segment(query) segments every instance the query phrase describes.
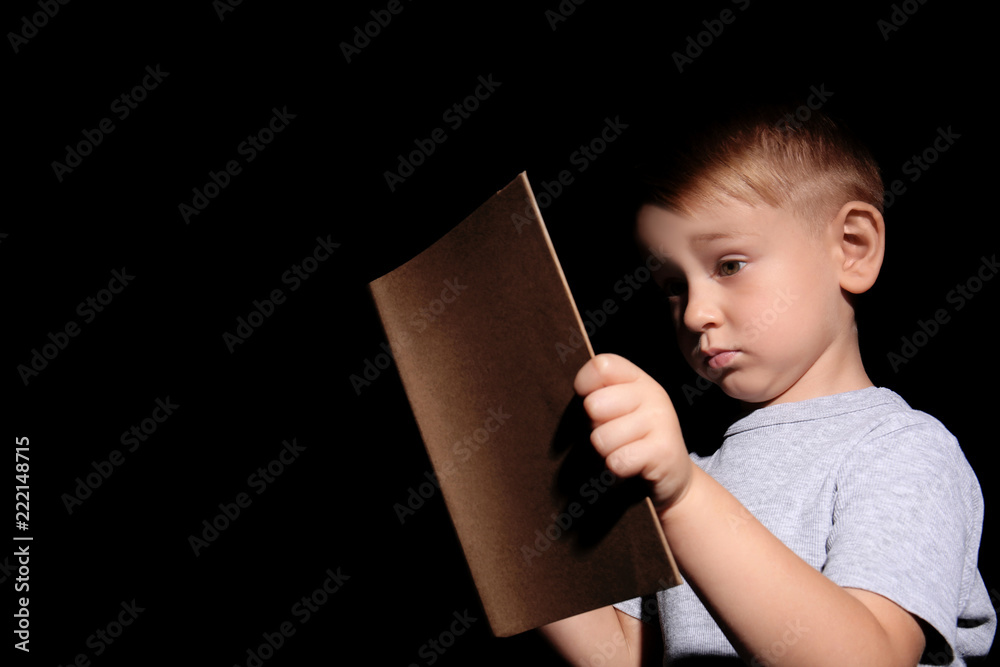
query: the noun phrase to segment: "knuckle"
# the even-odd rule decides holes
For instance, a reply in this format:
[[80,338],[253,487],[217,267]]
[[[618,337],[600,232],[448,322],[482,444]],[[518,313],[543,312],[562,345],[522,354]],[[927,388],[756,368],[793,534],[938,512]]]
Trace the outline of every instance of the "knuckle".
[[616,451],[606,457],[605,464],[612,473],[619,477],[627,477],[629,476],[623,456],[620,452]]
[[606,459],[606,464],[611,471],[617,475],[623,477],[634,475],[637,463],[635,454],[630,447],[622,447],[612,452]]

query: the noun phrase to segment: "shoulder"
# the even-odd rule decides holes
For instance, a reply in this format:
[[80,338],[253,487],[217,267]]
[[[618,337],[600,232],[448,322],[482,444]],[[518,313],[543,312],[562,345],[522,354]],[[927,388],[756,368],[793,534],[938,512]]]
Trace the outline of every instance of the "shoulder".
[[[936,632],[928,632],[928,648],[964,651],[964,633],[991,615],[976,564],[984,511],[981,487],[956,438],[939,420],[924,412],[911,408],[901,397],[887,389],[879,389],[877,397],[856,423],[855,437],[845,447],[835,474],[831,527],[827,539],[827,559],[822,571],[832,580],[842,586],[867,590],[883,595],[928,623]],[[985,624],[972,634],[987,631]]]
[[[885,539],[897,529],[910,531],[911,535],[926,533],[927,542],[945,541],[978,545],[984,512],[983,494],[977,477],[955,437],[939,420],[924,412],[913,409],[900,397],[887,389],[880,394],[886,399],[870,417],[864,430],[842,455],[834,477],[834,522],[847,517],[879,528]],[[893,531],[887,529],[885,522],[894,524]],[[900,534],[895,538],[905,543],[905,538]]]
[[964,478],[973,474],[957,439],[944,424],[928,413],[914,409],[898,394],[886,388],[879,388],[873,395],[872,402],[857,419],[853,437],[846,454],[845,465],[860,461],[876,469],[883,468],[887,465],[901,466],[905,469],[924,469],[938,477],[947,474],[955,474]]

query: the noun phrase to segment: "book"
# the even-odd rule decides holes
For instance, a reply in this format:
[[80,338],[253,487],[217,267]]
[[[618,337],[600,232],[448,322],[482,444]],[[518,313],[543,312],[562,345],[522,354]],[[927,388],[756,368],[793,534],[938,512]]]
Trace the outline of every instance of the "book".
[[508,636],[603,606],[649,594],[682,581],[642,481],[615,479],[590,444],[590,423],[572,386],[576,373],[594,354],[525,173],[521,173],[448,233],[411,260],[369,284],[398,372],[492,631],[497,636]]

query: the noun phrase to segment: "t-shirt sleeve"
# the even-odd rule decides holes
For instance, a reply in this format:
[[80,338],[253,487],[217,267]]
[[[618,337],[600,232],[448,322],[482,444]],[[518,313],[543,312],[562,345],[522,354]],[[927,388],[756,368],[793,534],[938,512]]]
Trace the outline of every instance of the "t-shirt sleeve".
[[925,662],[949,664],[962,640],[957,636],[960,626],[971,627],[995,624],[995,617],[981,611],[972,614],[988,618],[965,618],[970,596],[983,586],[976,567],[984,504],[979,484],[955,439],[940,423],[927,417],[901,423],[884,423],[859,442],[838,470],[831,530],[827,542],[827,559],[822,572],[838,585],[868,590],[888,598],[925,622],[926,649],[923,657]]
[[646,597],[639,597],[624,601],[613,605],[618,610],[642,621],[648,623],[658,623],[658,611],[657,598],[654,594]]
[[614,605],[615,608],[637,619],[642,617],[642,598],[635,598],[633,599],[621,602]]

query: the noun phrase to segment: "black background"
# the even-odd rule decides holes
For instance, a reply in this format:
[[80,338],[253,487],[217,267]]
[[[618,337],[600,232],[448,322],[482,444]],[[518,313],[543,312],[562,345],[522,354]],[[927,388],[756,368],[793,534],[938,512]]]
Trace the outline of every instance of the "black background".
[[[94,665],[164,663],[247,665],[247,653],[288,620],[297,630],[265,664],[330,664],[360,660],[378,665],[550,664],[552,658],[533,633],[497,640],[491,635],[439,493],[401,524],[395,510],[431,469],[393,366],[364,386],[350,381],[378,359],[385,338],[365,285],[422,250],[524,170],[538,194],[565,169],[575,176],[543,214],[581,313],[613,297],[621,308],[592,337],[594,348],[629,356],[663,382],[674,398],[692,449],[711,452],[734,409],[720,392],[684,393],[696,380],[678,357],[651,286],[624,302],[613,286],[639,265],[630,243],[630,210],[622,195],[623,174],[639,153],[664,137],[683,135],[693,120],[752,101],[776,97],[806,100],[814,86],[832,93],[823,108],[846,117],[876,152],[887,184],[901,178],[907,189],[887,210],[888,250],[882,277],[860,306],[862,346],[870,376],[943,421],[958,436],[983,485],[987,509],[997,504],[987,433],[995,403],[995,313],[1000,286],[989,281],[959,310],[946,296],[997,251],[989,90],[987,17],[956,2],[907,3],[912,15],[886,38],[878,24],[895,12],[888,2],[856,10],[835,4],[702,2],[652,9],[636,3],[584,2],[552,27],[557,0],[528,6],[408,3],[348,62],[342,50],[386,3],[327,6],[247,0],[220,16],[217,3],[68,3],[16,49],[6,39],[6,212],[0,225],[7,373],[2,414],[6,447],[18,436],[30,437],[30,657],[15,651],[18,663],[69,664],[82,652]],[[276,288],[288,299],[231,353],[222,337]],[[243,169],[187,224],[178,208],[234,158]],[[253,502],[197,556],[188,541],[243,491]],[[438,127],[448,138],[392,191],[384,175]],[[115,449],[125,461],[70,515],[63,499]],[[306,449],[258,496],[247,480],[293,438]],[[951,317],[907,364],[894,369],[888,359],[940,308]],[[26,384],[19,369],[72,319],[81,331]],[[116,127],[61,181],[52,167],[108,116]],[[179,407],[132,453],[119,440],[167,397]],[[251,163],[237,151],[239,144],[268,124],[276,108],[295,116]],[[294,292],[281,276],[315,249],[318,237],[340,245]],[[134,279],[88,324],[76,309],[124,268]],[[582,173],[570,155],[599,135],[609,117],[628,126]],[[110,106],[156,66],[168,74],[124,120]],[[940,127],[960,136],[915,182],[903,164],[932,145]],[[348,577],[305,624],[292,607],[322,585],[328,569]],[[674,58],[726,8],[736,17],[679,72]],[[99,656],[92,636],[133,600],[144,610]],[[481,75],[500,84],[457,129],[442,114],[474,92]],[[988,510],[979,562],[988,587],[996,590],[997,516]],[[425,647],[465,611],[478,620],[441,655]],[[17,1],[4,7],[3,32],[21,32],[40,5]],[[13,611],[15,572],[0,585]],[[13,514],[13,457],[4,482]]]

